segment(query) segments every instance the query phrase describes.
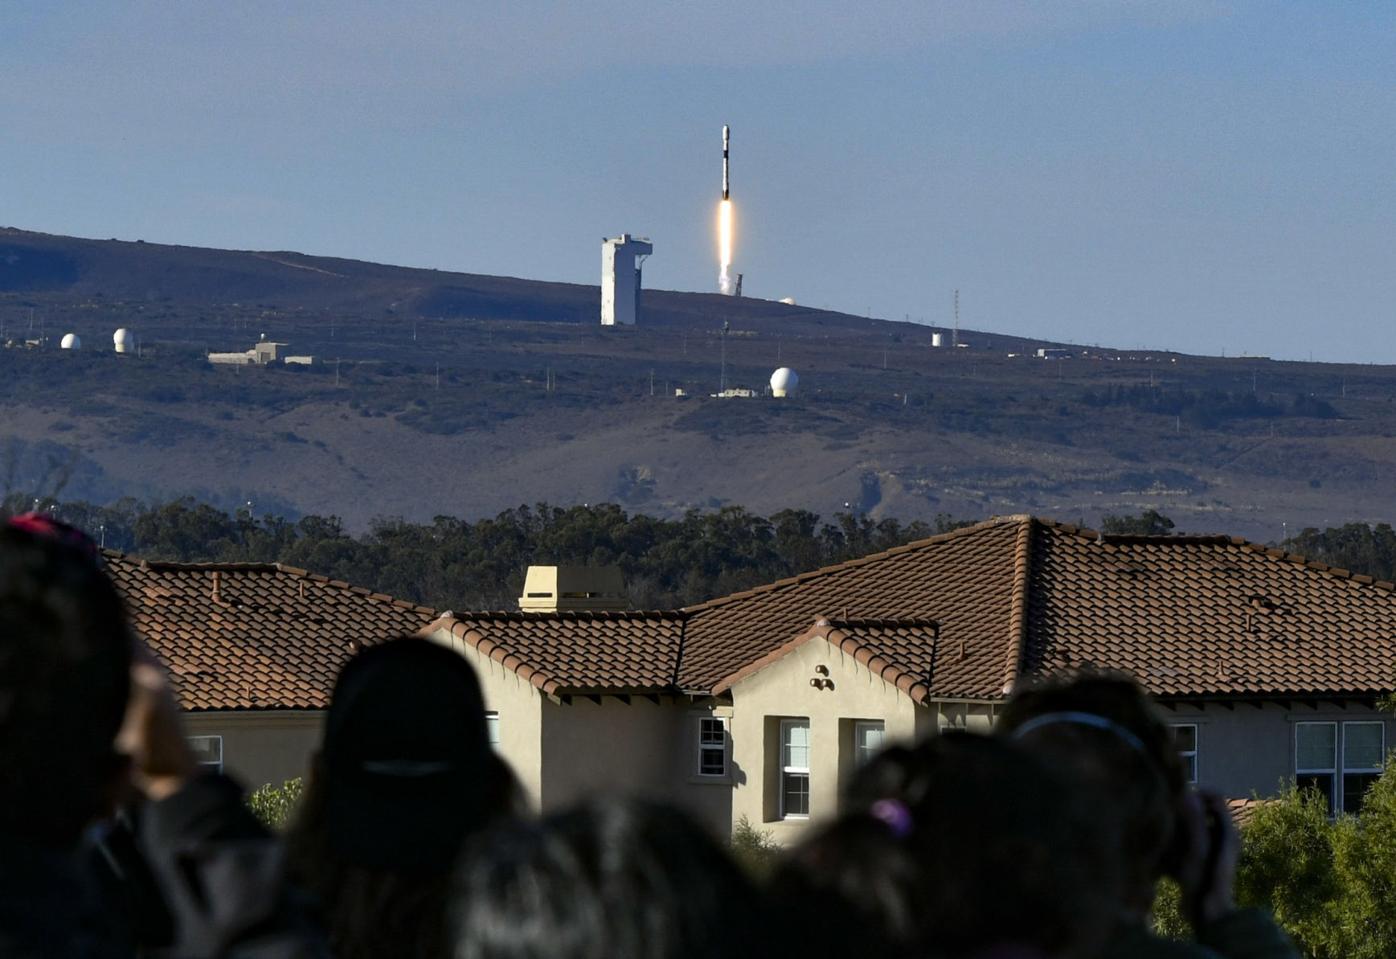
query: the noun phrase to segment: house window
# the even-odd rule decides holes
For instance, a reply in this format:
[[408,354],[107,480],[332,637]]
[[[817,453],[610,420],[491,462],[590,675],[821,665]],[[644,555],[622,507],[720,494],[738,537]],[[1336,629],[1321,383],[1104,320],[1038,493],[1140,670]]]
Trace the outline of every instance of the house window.
[[1316,789],[1324,796],[1331,816],[1339,810],[1345,813],[1359,813],[1366,792],[1380,775],[1385,758],[1385,724],[1378,721],[1355,721],[1351,722],[1296,722],[1296,742],[1295,765],[1296,783],[1299,787]]
[[1314,789],[1324,796],[1330,815],[1337,809],[1337,724],[1333,722],[1301,722],[1295,724],[1295,767],[1296,785],[1301,789]]
[[810,732],[808,719],[783,719],[780,725],[780,756],[781,768],[780,791],[780,815],[782,819],[798,819],[807,818],[809,814],[810,776]]
[[202,769],[207,769],[217,772],[221,772],[223,768],[223,749],[222,737],[218,735],[188,737],[188,743],[194,755],[197,765]]
[[725,719],[712,717],[700,717],[698,723],[698,775],[719,777],[727,775],[727,728]]
[[1380,775],[1385,756],[1384,739],[1384,724],[1380,722],[1345,722],[1342,729],[1343,741],[1342,808],[1345,813],[1358,813],[1367,790]]
[[884,723],[880,721],[870,721],[860,720],[855,722],[854,731],[855,761],[858,766],[866,764],[875,754],[881,750],[884,740]]
[[498,749],[500,744],[500,720],[498,712],[486,712],[485,717],[488,741],[492,748]]
[[1194,724],[1177,724],[1169,726],[1175,745],[1185,771],[1186,781],[1192,784],[1198,783],[1198,726]]

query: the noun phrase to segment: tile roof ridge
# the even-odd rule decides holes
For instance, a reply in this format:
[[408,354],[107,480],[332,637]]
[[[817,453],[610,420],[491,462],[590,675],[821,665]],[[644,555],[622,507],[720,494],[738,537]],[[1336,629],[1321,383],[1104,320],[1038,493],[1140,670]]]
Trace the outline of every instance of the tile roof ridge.
[[980,522],[880,551],[811,570],[745,590],[682,607],[679,611],[688,614],[771,592],[832,574],[882,561],[888,558],[979,533],[984,530],[1023,522],[1033,518],[1025,513],[1001,517],[991,517]]
[[551,611],[529,610],[468,610],[456,612],[447,610],[450,616],[456,623],[474,620],[496,622],[519,622],[623,620],[685,621],[688,615],[682,610],[555,610]]
[[140,563],[146,569],[177,572],[182,571],[210,571],[234,573],[245,572],[285,572],[281,565],[276,563],[245,561],[185,561],[152,559],[122,554],[120,558],[128,562]]
[[[555,695],[562,687],[558,681],[537,667],[525,661],[523,657],[481,633],[466,623],[451,617],[448,631],[481,654],[510,670],[546,695]],[[448,617],[444,616],[439,621],[444,626]]]
[[824,635],[825,640],[846,654],[852,656],[855,661],[883,681],[889,683],[909,696],[915,703],[924,704],[930,696],[929,678],[923,679],[910,670],[868,647],[855,636],[845,632],[835,623],[831,623]]
[[1225,534],[1213,533],[1140,534],[1126,533],[1104,533],[1099,535],[1102,542],[1118,545],[1135,544],[1182,545],[1232,545],[1237,538]]
[[828,620],[828,624],[838,629],[881,628],[901,628],[914,629],[937,628],[941,625],[938,619],[925,617],[836,617]]
[[1353,581],[1361,585],[1373,587],[1384,592],[1396,592],[1396,584],[1389,581],[1381,580],[1370,574],[1355,573],[1351,570],[1333,566],[1317,561],[1311,560],[1301,554],[1289,552],[1279,547],[1271,547],[1240,537],[1230,537],[1231,544],[1259,554],[1273,561],[1284,562],[1323,573],[1335,579]]
[[1028,611],[1031,586],[1031,567],[1033,536],[1035,520],[1028,516],[1019,527],[1014,553],[1014,571],[1008,632],[1008,640],[1004,666],[1002,691],[1005,695],[1010,691],[1020,675],[1023,655],[1026,647],[1028,624]]

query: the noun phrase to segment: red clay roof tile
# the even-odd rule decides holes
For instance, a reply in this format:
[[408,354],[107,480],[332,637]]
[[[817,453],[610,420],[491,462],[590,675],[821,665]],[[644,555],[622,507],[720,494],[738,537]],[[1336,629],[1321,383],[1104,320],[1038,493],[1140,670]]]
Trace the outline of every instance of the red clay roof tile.
[[353,590],[295,568],[256,563],[184,564],[149,561],[107,552],[107,569],[126,602],[134,627],[168,668],[181,704],[188,710],[259,709],[322,709],[327,706],[336,675],[356,642],[364,645],[415,632],[435,618],[434,611],[421,606]]
[[1012,682],[1026,675],[1068,667],[1097,666],[1131,671],[1156,695],[1173,697],[1367,695],[1389,692],[1396,683],[1396,594],[1389,585],[1230,536],[1114,536],[1025,516],[995,520],[669,613],[465,614],[455,617],[457,632],[499,660],[507,655],[533,667],[533,683],[548,692],[677,688],[695,693],[721,691],[807,636],[818,617],[827,617],[829,638],[871,662],[914,698],[1001,699]]

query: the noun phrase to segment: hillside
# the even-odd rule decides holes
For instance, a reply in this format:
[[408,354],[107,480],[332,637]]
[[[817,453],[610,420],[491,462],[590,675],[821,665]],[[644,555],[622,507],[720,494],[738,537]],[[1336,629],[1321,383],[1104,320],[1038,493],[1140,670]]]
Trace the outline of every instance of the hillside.
[[[580,503],[609,500],[661,516],[732,502],[764,513],[800,506],[828,515],[845,505],[906,520],[1025,511],[1092,521],[1102,513],[1161,508],[1189,530],[1218,529],[1273,540],[1287,528],[1390,518],[1389,479],[1396,456],[1396,369],[1092,349],[1052,362],[1027,355],[1042,343],[984,331],[962,330],[963,350],[932,349],[927,327],[716,295],[646,290],[641,327],[601,329],[597,287],[404,268],[280,252],[237,252],[61,237],[0,229],[0,340],[79,333],[85,351],[0,349],[0,485],[22,489],[66,479],[65,495],[99,500],[196,494],[226,506],[252,502],[255,511],[335,513],[359,529],[377,516],[487,515],[524,502]],[[313,368],[213,368],[202,359],[207,350],[247,350],[262,332],[322,361]],[[760,388],[777,364],[798,369],[803,390],[792,399],[708,399],[721,379],[724,322],[727,384]],[[111,332],[122,325],[140,333],[141,356],[111,353]]]

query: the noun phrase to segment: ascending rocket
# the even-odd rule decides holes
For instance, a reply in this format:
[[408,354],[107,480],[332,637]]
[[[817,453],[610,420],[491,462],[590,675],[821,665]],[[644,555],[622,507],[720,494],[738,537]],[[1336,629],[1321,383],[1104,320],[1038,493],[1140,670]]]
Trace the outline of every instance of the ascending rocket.
[[722,172],[722,198],[724,201],[729,199],[729,149],[730,127],[725,124],[722,129],[722,163],[723,167]]

